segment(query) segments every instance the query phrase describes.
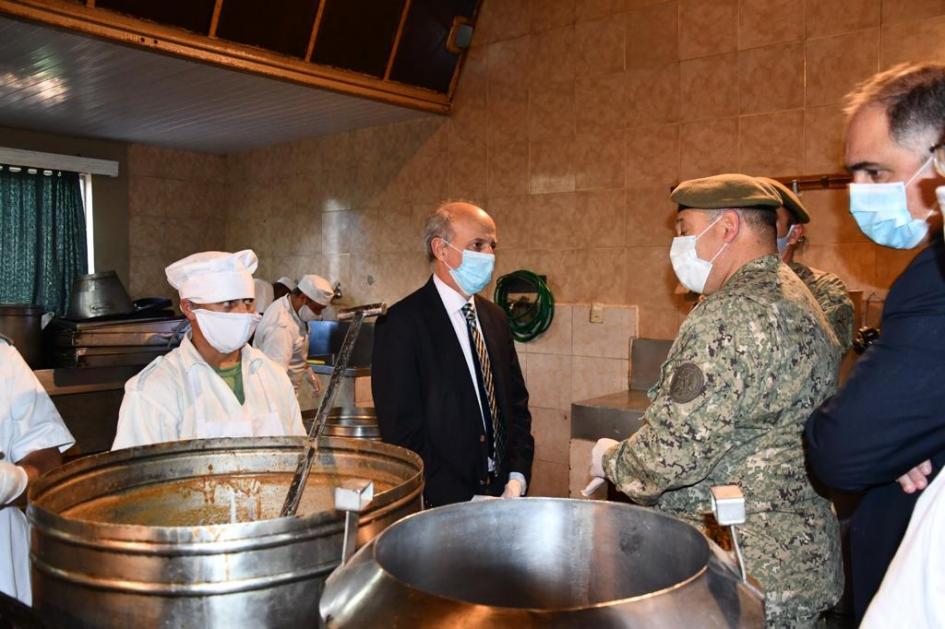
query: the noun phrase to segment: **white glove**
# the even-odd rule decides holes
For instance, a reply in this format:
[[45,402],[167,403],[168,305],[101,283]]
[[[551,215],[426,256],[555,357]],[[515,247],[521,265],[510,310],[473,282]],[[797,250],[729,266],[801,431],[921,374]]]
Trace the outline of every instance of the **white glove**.
[[519,498],[522,494],[522,483],[517,479],[512,478],[508,481],[500,498]]
[[598,478],[606,478],[603,466],[603,457],[612,447],[617,446],[619,442],[613,439],[606,438],[602,438],[597,441],[592,450],[591,461],[589,469],[590,476]]
[[5,505],[10,503],[17,499],[23,492],[26,488],[28,483],[28,476],[24,468],[5,461],[0,461],[0,504]]

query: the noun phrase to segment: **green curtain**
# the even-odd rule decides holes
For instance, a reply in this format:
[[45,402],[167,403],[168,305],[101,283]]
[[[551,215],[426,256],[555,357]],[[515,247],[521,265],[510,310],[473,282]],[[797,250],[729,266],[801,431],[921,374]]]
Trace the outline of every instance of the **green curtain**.
[[87,272],[87,259],[85,219],[78,173],[0,166],[0,274],[0,303],[40,304],[48,311],[61,315],[66,314],[74,278]]

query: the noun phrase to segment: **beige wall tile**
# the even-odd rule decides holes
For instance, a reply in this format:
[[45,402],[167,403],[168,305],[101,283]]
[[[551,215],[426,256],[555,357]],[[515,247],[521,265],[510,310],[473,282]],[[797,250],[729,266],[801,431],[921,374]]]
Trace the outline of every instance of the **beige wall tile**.
[[563,136],[547,140],[529,143],[529,192],[534,194],[575,191],[573,148],[573,136]]
[[628,160],[627,183],[632,186],[666,185],[670,186],[678,180],[679,172],[679,125],[671,124],[631,128],[628,133]]
[[351,212],[346,211],[342,212],[325,212],[322,217],[322,251],[327,254],[349,253],[351,248],[351,224],[352,220]]
[[802,193],[802,200],[811,217],[811,222],[806,227],[806,233],[808,240],[811,244],[852,244],[868,242],[867,238],[863,235],[849,211],[849,197],[845,188],[835,190],[810,190]]
[[577,0],[576,5],[576,18],[578,22],[589,20],[593,20],[620,12],[625,9],[624,0]]
[[575,125],[575,91],[573,83],[560,83],[545,85],[531,89],[529,93],[529,140],[534,141],[544,141],[563,136],[569,136],[574,133]]
[[556,303],[552,322],[549,328],[539,337],[526,345],[527,353],[563,355],[572,355],[572,305]]
[[916,21],[898,22],[883,26],[881,36],[881,67],[885,69],[900,63],[945,62],[945,16]]
[[682,119],[686,121],[710,119],[734,115],[739,112],[738,75],[737,55],[732,53],[684,61],[680,65],[680,91]]
[[486,100],[489,78],[489,62],[488,47],[474,46],[467,51],[462,70],[462,81],[458,82],[454,96],[453,111],[466,107],[470,107],[482,109],[486,107]]
[[603,248],[601,249],[572,249],[540,252],[537,265],[538,272],[547,275],[550,287],[557,300],[564,302],[589,302],[622,303],[625,292],[627,274],[625,249],[619,248]]
[[487,146],[488,140],[490,118],[485,99],[482,106],[462,106],[454,107],[450,115],[448,127],[448,150],[453,151],[461,150],[474,146]]
[[738,66],[741,113],[757,113],[804,107],[804,84],[804,47],[799,43],[787,43],[741,51],[738,56]]
[[499,144],[489,149],[489,169],[488,190],[489,196],[505,196],[525,193],[528,189],[529,163],[529,148],[526,142],[516,142],[505,144]]
[[739,20],[739,49],[741,50],[789,41],[801,40],[805,34],[804,5],[796,0],[741,0]]
[[806,20],[808,37],[818,37],[878,26],[880,22],[880,11],[883,0],[806,0]]
[[149,257],[161,255],[165,238],[165,226],[168,220],[159,217],[131,215],[129,219],[129,247],[135,257]]
[[515,142],[523,142],[528,140],[528,90],[522,85],[499,85],[490,85],[488,97],[488,112],[489,120],[488,133],[489,149]]
[[469,146],[464,148],[449,152],[449,168],[448,195],[452,198],[465,198],[486,196],[488,188],[488,163],[487,150],[485,146]]
[[685,318],[684,311],[674,308],[641,306],[639,312],[639,334],[641,338],[649,338],[671,340],[675,339],[681,322]]
[[529,208],[529,197],[525,195],[518,195],[514,196],[491,198],[481,206],[491,215],[496,224],[498,240],[502,253],[508,250],[524,248],[528,246],[529,236],[533,227],[530,219]]
[[532,476],[526,495],[534,497],[540,496],[551,497],[568,497],[569,468],[567,464],[534,459],[532,470]]
[[684,180],[729,172],[738,171],[738,132],[739,120],[733,117],[700,122],[684,123],[680,128],[680,179]]
[[608,189],[623,188],[625,181],[627,157],[627,146],[623,129],[614,129],[595,132],[587,132],[579,134],[575,137],[574,152],[574,162],[575,186],[577,190]]
[[507,86],[522,85],[527,82],[529,69],[529,57],[531,38],[521,37],[489,45],[486,52],[487,58],[487,73],[490,93],[496,86],[503,85]]
[[569,461],[570,429],[570,410],[547,409],[531,407],[532,419],[532,434],[535,440],[535,458],[544,461],[558,463],[568,467]]
[[939,16],[945,14],[945,1],[941,0],[882,0],[882,22],[889,23],[908,21]]
[[626,211],[625,205],[626,199],[622,189],[577,192],[576,198],[576,218],[571,224],[573,235],[573,246],[592,248],[611,247],[622,247],[625,241]]
[[511,39],[527,34],[530,28],[530,0],[487,0],[483,5],[477,20],[473,44],[477,46],[496,41]]
[[596,77],[579,77],[575,83],[575,110],[576,130],[579,134],[614,130],[625,126],[625,115],[624,110],[628,103],[624,73],[615,73]]
[[677,61],[670,64],[648,68],[635,68],[626,72],[625,99],[622,109],[627,126],[635,126],[676,121],[680,120],[680,65]]
[[600,19],[578,23],[575,32],[576,61],[575,70],[577,77],[591,77],[623,71],[625,66],[626,48],[626,29],[622,21],[609,16]]
[[678,284],[670,263],[669,252],[671,239],[667,238],[665,246],[655,247],[631,247],[628,252],[628,277],[626,298],[618,302],[611,302],[654,306],[669,310],[674,308],[673,292]]
[[533,88],[552,83],[573,81],[575,77],[575,57],[574,53],[575,37],[574,25],[558,28],[533,35],[530,39],[527,58],[528,76],[528,85]]
[[810,174],[843,172],[844,160],[844,135],[846,123],[846,118],[840,105],[833,105],[823,107],[807,108],[804,115],[805,129],[805,171]]
[[572,401],[579,401],[617,392],[628,389],[628,359],[599,358],[576,356],[572,358],[572,384],[571,397]]
[[530,23],[532,32],[544,31],[569,25],[575,23],[575,16],[576,0],[530,0]]
[[623,359],[628,359],[629,339],[635,336],[637,331],[637,311],[635,306],[608,306],[603,309],[603,323],[590,323],[590,304],[574,305],[572,326],[573,342],[573,354],[576,356]]
[[530,407],[553,409],[564,411],[569,410],[571,401],[569,384],[572,367],[572,357],[567,355],[537,354],[528,352],[527,377]]
[[537,195],[531,195],[528,199],[528,206],[529,224],[533,226],[527,243],[530,248],[543,250],[564,249],[579,246],[575,241],[575,226],[579,220],[578,207],[578,195],[572,192]]
[[173,298],[176,304],[177,293],[167,282],[164,268],[170,263],[162,256],[147,256],[135,255],[133,249],[129,262],[129,295],[133,300],[145,297],[158,297]]
[[803,166],[803,110],[790,111],[741,117],[739,121],[739,155],[740,171],[749,174],[773,176],[790,176],[800,172]]
[[643,187],[632,187],[627,189],[627,213],[626,244],[630,246],[652,246],[661,247],[668,246],[675,234],[674,225],[676,206],[670,199],[670,187],[666,185]]
[[808,107],[837,103],[841,102],[846,94],[862,81],[868,78],[878,71],[879,63],[879,29],[870,29],[814,40],[808,40],[806,49],[807,65],[807,84],[806,103]]
[[682,0],[679,4],[679,55],[681,59],[688,59],[735,51],[737,47],[738,19],[738,0]]
[[646,67],[667,64],[678,60],[677,23],[677,2],[673,1],[635,8],[625,14],[627,29],[627,51],[626,68]]
[[163,179],[147,176],[129,176],[128,181],[128,208],[129,216],[163,217],[167,215],[166,199],[163,193]]

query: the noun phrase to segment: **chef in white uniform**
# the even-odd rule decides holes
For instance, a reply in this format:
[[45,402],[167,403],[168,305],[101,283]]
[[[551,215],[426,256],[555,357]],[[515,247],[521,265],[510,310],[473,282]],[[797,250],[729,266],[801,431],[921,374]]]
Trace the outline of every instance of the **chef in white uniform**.
[[254,285],[252,274],[257,265],[257,257],[250,249],[235,253],[213,252],[196,253],[165,268],[168,281],[179,292],[181,311],[191,323],[192,331],[176,349],[154,361],[126,383],[113,449],[170,441],[203,438],[296,435],[304,435],[299,407],[291,384],[284,370],[247,343],[261,317],[254,312]]
[[27,520],[17,503],[24,503],[27,486],[43,473],[57,466],[61,461],[60,453],[73,445],[75,441],[49,397],[23,358],[5,338],[0,335],[0,447],[2,454],[0,461],[0,557],[0,591],[19,599],[27,605],[31,604],[29,557],[29,536]]
[[294,387],[303,409],[314,408],[319,388],[317,379],[307,363],[308,351],[308,322],[318,319],[323,309],[329,305],[333,296],[333,290],[329,280],[311,273],[301,278],[297,287],[288,294],[274,302],[264,315],[257,329],[253,344],[274,361],[285,368]]

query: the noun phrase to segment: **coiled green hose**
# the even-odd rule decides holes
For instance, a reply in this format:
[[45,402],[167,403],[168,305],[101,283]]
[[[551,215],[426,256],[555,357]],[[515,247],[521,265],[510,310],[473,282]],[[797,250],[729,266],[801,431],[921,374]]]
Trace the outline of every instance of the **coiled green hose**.
[[[526,270],[518,270],[497,279],[493,301],[506,312],[513,337],[516,341],[527,343],[537,338],[550,327],[554,316],[554,297],[546,282],[536,273]],[[510,284],[514,285],[514,292],[533,292],[537,295],[534,301],[522,298],[510,303],[508,296]],[[533,290],[522,290],[522,284]]]

